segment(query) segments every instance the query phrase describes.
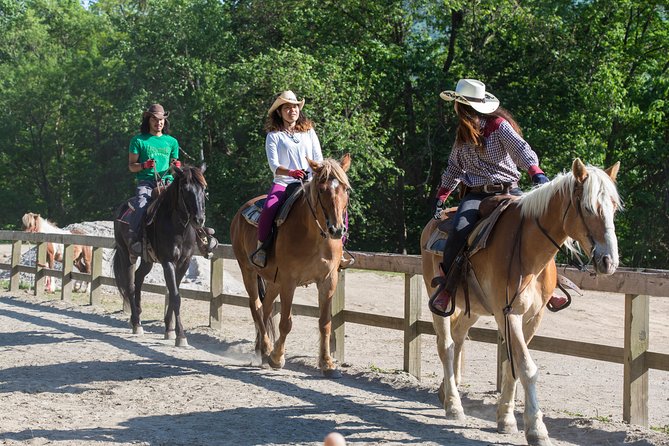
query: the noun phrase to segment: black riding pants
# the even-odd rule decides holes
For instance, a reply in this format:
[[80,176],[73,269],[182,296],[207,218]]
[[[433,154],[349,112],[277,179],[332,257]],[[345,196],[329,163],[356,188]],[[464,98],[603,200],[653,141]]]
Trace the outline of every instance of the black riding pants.
[[[469,235],[472,231],[480,218],[479,208],[482,200],[496,194],[494,193],[485,193],[481,192],[477,193],[470,192],[463,197],[454,218],[454,229],[448,236],[444,250],[443,263],[444,272],[447,273],[459,253],[464,246]],[[522,191],[517,187],[509,192],[513,195],[522,195]]]

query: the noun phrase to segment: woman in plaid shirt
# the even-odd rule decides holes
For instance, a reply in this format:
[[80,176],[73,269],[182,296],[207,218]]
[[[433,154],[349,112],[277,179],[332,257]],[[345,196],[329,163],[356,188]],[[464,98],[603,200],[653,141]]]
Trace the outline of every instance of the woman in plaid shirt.
[[[454,109],[459,119],[455,142],[449,157],[448,166],[442,175],[440,188],[437,193],[437,211],[434,218],[439,218],[440,209],[451,193],[460,185],[462,198],[454,220],[454,227],[447,240],[441,267],[444,277],[448,277],[449,269],[457,277],[462,258],[458,256],[465,244],[468,236],[479,219],[479,207],[482,200],[489,196],[502,193],[516,195],[523,194],[518,185],[521,174],[519,170],[527,171],[535,185],[546,183],[548,179],[540,168],[537,155],[523,138],[520,128],[509,112],[499,106],[499,100],[486,90],[482,82],[472,79],[460,79],[454,91],[444,91],[439,96],[446,101],[454,101]],[[435,314],[445,315],[454,289],[447,285],[431,303],[430,308]]]

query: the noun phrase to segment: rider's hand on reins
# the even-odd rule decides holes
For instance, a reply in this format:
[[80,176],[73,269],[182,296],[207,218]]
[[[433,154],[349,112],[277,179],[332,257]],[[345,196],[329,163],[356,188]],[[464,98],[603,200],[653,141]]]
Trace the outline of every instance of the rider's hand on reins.
[[141,168],[143,169],[154,168],[156,164],[156,163],[154,159],[148,159],[148,160],[140,164]]

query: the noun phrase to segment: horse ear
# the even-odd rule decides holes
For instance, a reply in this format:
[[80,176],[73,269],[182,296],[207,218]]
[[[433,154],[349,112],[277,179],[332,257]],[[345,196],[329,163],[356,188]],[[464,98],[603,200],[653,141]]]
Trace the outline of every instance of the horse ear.
[[316,172],[322,167],[321,164],[315,161],[310,159],[307,157],[305,157],[313,172]]
[[350,153],[346,153],[342,158],[340,161],[340,164],[343,170],[346,172],[349,170],[351,161],[351,157]]
[[605,168],[605,172],[615,183],[619,171],[620,165],[620,160],[613,165],[606,169]]
[[580,159],[581,158],[577,158],[573,161],[572,168],[572,172],[574,176],[580,183],[584,182],[588,175],[586,167]]

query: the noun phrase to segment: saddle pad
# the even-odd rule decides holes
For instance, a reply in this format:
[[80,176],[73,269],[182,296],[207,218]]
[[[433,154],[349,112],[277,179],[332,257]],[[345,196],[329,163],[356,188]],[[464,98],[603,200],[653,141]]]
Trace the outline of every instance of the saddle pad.
[[438,255],[442,255],[444,251],[448,234],[436,228],[432,233],[426,245],[426,251]]
[[491,215],[480,222],[468,237],[468,250],[469,256],[473,256],[475,254],[481,249],[485,248],[490,234],[500,215],[507,209],[509,205],[516,200],[509,199],[501,202],[494,210]]
[[266,199],[262,198],[253,203],[242,211],[242,215],[246,220],[250,224],[257,227],[264,203]]

